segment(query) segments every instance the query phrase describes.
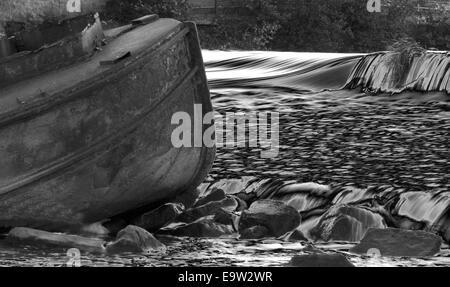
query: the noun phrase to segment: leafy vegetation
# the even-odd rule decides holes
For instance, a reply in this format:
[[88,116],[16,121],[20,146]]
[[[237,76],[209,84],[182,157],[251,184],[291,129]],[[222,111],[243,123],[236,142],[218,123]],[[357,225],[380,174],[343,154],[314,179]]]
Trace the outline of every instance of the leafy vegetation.
[[450,50],[450,11],[440,10],[442,11],[425,11],[420,14],[419,23],[413,26],[409,35],[413,38],[419,43],[425,46],[430,49],[431,48],[445,50]]
[[268,48],[281,28],[281,22],[282,16],[279,12],[276,6],[276,0],[247,0],[244,5],[247,10],[246,16],[237,16],[229,15],[217,17],[215,25],[206,27],[199,28],[201,42],[206,47],[220,49],[264,50]]
[[[217,17],[215,25],[198,27],[203,48],[213,49],[276,50],[330,52],[371,52],[386,49],[402,39],[408,39],[428,49],[433,48],[444,50],[450,50],[450,12],[443,10],[431,10],[417,11],[417,0],[383,0],[384,5],[381,13],[369,13],[366,8],[366,1],[360,0],[296,0],[294,7],[280,8],[277,0],[245,0],[246,15],[223,15]],[[110,0],[107,9],[107,16],[121,23],[148,13],[156,13],[163,17],[171,17],[184,20],[189,10],[188,0]]]
[[157,0],[109,0],[106,5],[104,15],[106,19],[115,21],[122,24],[128,23],[130,20],[149,14],[157,14],[161,17],[176,18],[176,19],[185,20],[189,7],[188,0],[163,0],[165,1]]
[[410,38],[404,38],[397,41],[388,47],[388,50],[392,52],[388,54],[390,58],[389,57],[388,65],[393,68],[394,73],[393,73],[392,77],[396,82],[398,84],[404,83],[405,77],[407,77],[410,67],[414,59],[424,54],[427,51],[417,43],[414,39]]
[[[271,13],[260,13],[255,17],[256,21],[245,24],[245,28],[236,27],[238,21],[224,19],[218,22],[215,28],[201,28],[202,46],[211,49],[258,49],[298,51],[333,52],[371,52],[385,49],[400,40],[409,39],[428,49],[433,48],[445,50],[450,50],[450,12],[443,10],[430,10],[418,11],[416,0],[404,0],[386,1],[389,5],[383,7],[382,13],[369,13],[366,8],[366,1],[356,0],[297,0],[296,5],[287,11],[278,10],[273,1],[264,0],[256,2],[262,3],[263,11],[269,10],[276,11]],[[239,34],[235,31],[245,31]]]

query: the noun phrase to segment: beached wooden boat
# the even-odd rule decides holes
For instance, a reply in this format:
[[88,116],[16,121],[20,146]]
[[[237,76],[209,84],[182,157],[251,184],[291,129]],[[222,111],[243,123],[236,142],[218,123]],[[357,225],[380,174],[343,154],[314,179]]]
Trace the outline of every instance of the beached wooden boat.
[[[198,147],[175,148],[171,142],[171,133],[177,127],[170,124],[173,113],[184,111],[193,116],[195,104],[201,104],[203,115],[212,110],[195,24],[150,16],[139,19],[127,26],[104,32],[98,20],[87,28],[54,42],[44,37],[39,38],[43,47],[32,52],[23,52],[0,58],[0,226],[24,226],[52,230],[71,228],[105,219],[128,211],[168,200],[184,192],[194,189],[203,181],[211,166],[215,152],[214,148]],[[210,127],[204,124],[204,130]]]

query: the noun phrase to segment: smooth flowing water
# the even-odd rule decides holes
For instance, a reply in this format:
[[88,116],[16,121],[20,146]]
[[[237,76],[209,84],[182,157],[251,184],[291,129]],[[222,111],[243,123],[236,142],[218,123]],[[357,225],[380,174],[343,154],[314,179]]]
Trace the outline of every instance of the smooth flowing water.
[[[450,82],[449,56],[445,53],[428,55],[410,65],[403,77],[403,86],[389,77],[390,66],[383,61],[384,54],[363,55],[350,54],[203,51],[214,107],[218,113],[267,111],[280,113],[280,140],[279,155],[275,158],[261,158],[261,149],[248,147],[234,148],[219,147],[215,164],[202,189],[220,187],[229,193],[248,193],[257,198],[276,198],[296,207],[304,219],[300,229],[307,235],[323,213],[340,204],[361,206],[387,221],[389,226],[434,231],[444,236],[450,236],[450,152],[449,145],[450,123],[450,97],[444,92]],[[168,245],[168,253],[143,256],[134,255],[113,257],[82,254],[82,265],[94,266],[281,266],[287,263],[293,255],[301,254],[305,245],[301,243],[288,243],[276,240],[256,241],[242,241],[234,238],[210,239],[188,239],[162,238]],[[348,254],[351,243],[318,243],[318,249],[345,253],[356,266],[450,266],[450,250],[445,246],[436,258],[376,258]],[[3,246],[0,250],[0,265],[64,265],[67,261],[66,250],[31,247],[20,249]],[[295,183],[317,182],[317,192],[303,192]],[[404,92],[393,94],[380,94],[374,95],[374,91]],[[290,185],[290,192],[281,192],[281,186]],[[333,192],[322,192],[321,186],[329,186]],[[419,87],[421,92],[407,91]]]

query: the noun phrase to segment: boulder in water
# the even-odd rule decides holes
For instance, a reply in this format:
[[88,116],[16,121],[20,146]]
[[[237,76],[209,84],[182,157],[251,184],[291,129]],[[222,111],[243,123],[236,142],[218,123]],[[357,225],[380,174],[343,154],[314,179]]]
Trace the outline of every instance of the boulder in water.
[[257,225],[258,226],[253,226],[243,230],[240,233],[240,239],[261,239],[265,238],[270,237],[270,232],[267,228],[263,226]]
[[187,210],[179,216],[177,217],[177,221],[189,223],[197,220],[197,219],[212,215],[213,215],[221,209],[228,211],[235,211],[238,206],[238,202],[233,198],[228,197],[220,201],[216,201],[210,202],[201,206],[195,207]]
[[386,225],[382,216],[369,210],[363,208],[344,205],[341,205],[330,208],[321,218],[316,226],[311,230],[310,234],[314,239],[324,241],[339,241],[356,242],[360,241],[369,228],[386,228]]
[[166,251],[165,245],[158,241],[152,234],[141,228],[136,226],[129,225],[118,233],[115,241],[107,245],[106,248],[107,253],[111,254],[124,253],[149,253],[153,251],[162,252]]
[[124,219],[119,217],[115,218],[113,218],[108,221],[104,222],[102,225],[108,230],[110,235],[115,235],[120,231],[126,227],[128,226],[128,222]]
[[215,188],[213,189],[207,193],[202,197],[198,199],[194,206],[195,207],[201,206],[208,203],[216,201],[221,201],[226,198],[226,194],[225,193],[222,189]]
[[310,243],[308,243],[302,250],[302,252],[305,252],[309,254],[311,253],[315,254],[317,253],[322,254],[326,253],[321,250],[317,248],[317,247]]
[[361,222],[350,216],[341,214],[339,215],[321,220],[317,226],[313,228],[310,232],[315,241],[338,241],[357,242],[359,237],[363,230]]
[[263,226],[269,230],[268,236],[273,237],[279,237],[293,230],[299,226],[301,218],[298,212],[293,208],[279,201],[269,200],[261,200],[253,203],[248,210],[243,211],[239,223],[239,232],[241,233],[247,229],[256,226]]
[[289,263],[288,266],[295,267],[355,267],[344,255],[336,253],[337,254],[316,253],[312,253],[314,254],[300,255],[294,256]]
[[176,203],[181,203],[187,209],[191,208],[194,205],[198,198],[200,194],[200,189],[198,188],[194,188],[179,194],[176,198],[171,201],[171,202]]
[[350,250],[350,252],[358,254],[367,254],[374,252],[382,256],[405,257],[430,257],[435,255],[440,252],[442,241],[441,237],[431,233],[423,231],[415,231],[390,228],[385,229],[369,229],[361,242]]
[[184,206],[180,203],[169,203],[159,207],[156,209],[149,212],[143,214],[132,220],[132,225],[138,226],[147,230],[148,231],[152,232],[156,231],[165,226],[175,221],[178,216],[184,212]]
[[228,195],[228,197],[235,199],[238,205],[236,209],[236,211],[240,212],[241,211],[248,209],[248,205],[247,205],[246,201],[245,201],[239,197],[237,196],[232,195]]
[[[434,227],[433,225],[433,230],[437,232],[436,233],[440,234],[443,239],[446,243],[450,243],[450,222],[447,214],[446,218],[442,218],[439,220],[438,220],[436,225]],[[450,212],[450,210],[446,212]]]
[[444,240],[448,243],[450,243],[450,226],[449,226],[442,232],[442,236]]
[[300,230],[297,229],[287,234],[281,238],[283,240],[289,242],[309,241],[305,236]]
[[218,223],[214,221],[213,216],[208,216],[210,217],[205,217],[191,223],[174,223],[169,225],[165,227],[159,231],[160,234],[177,236],[184,237],[216,238],[227,235],[231,235],[233,233],[233,229],[231,226]]
[[213,220],[218,223],[226,225],[229,225],[233,227],[235,231],[238,231],[239,215],[236,214],[225,210],[223,209],[219,209],[215,214]]
[[104,247],[106,243],[104,240],[79,236],[60,233],[55,233],[29,228],[18,227],[13,229],[8,233],[7,240],[8,242],[13,244],[19,242],[19,243],[34,244],[42,244],[49,245],[58,246],[66,248],[77,248],[83,251],[99,253],[103,253],[106,249]]

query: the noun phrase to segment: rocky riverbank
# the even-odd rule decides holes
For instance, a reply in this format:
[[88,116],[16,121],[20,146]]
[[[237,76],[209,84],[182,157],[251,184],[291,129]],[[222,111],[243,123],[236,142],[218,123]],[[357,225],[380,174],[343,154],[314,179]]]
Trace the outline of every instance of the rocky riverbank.
[[[348,258],[359,255],[367,258],[378,257],[401,257],[424,258],[435,256],[441,252],[442,238],[430,232],[409,230],[396,228],[389,228],[382,216],[365,208],[344,204],[335,206],[323,213],[308,230],[304,227],[312,224],[298,209],[298,202],[279,199],[282,194],[311,194],[315,193],[328,194],[336,192],[325,186],[312,183],[278,186],[278,190],[275,194],[266,184],[255,184],[252,197],[248,191],[232,194],[231,190],[225,190],[212,185],[194,192],[200,195],[198,199],[187,206],[179,202],[168,203],[137,215],[133,218],[114,218],[115,222],[107,221],[83,229],[84,235],[72,235],[60,233],[53,233],[26,228],[12,228],[1,243],[11,246],[27,246],[34,245],[65,248],[77,248],[83,253],[102,254],[106,256],[125,255],[156,255],[165,256],[170,246],[184,240],[188,241],[198,237],[204,240],[234,240],[242,242],[260,242],[269,241],[296,244],[302,248],[286,256],[290,261],[283,265],[303,267],[308,266],[321,267],[339,266],[346,267],[355,266]],[[328,251],[315,247],[325,242],[352,242],[351,248],[342,254],[339,250]]]

